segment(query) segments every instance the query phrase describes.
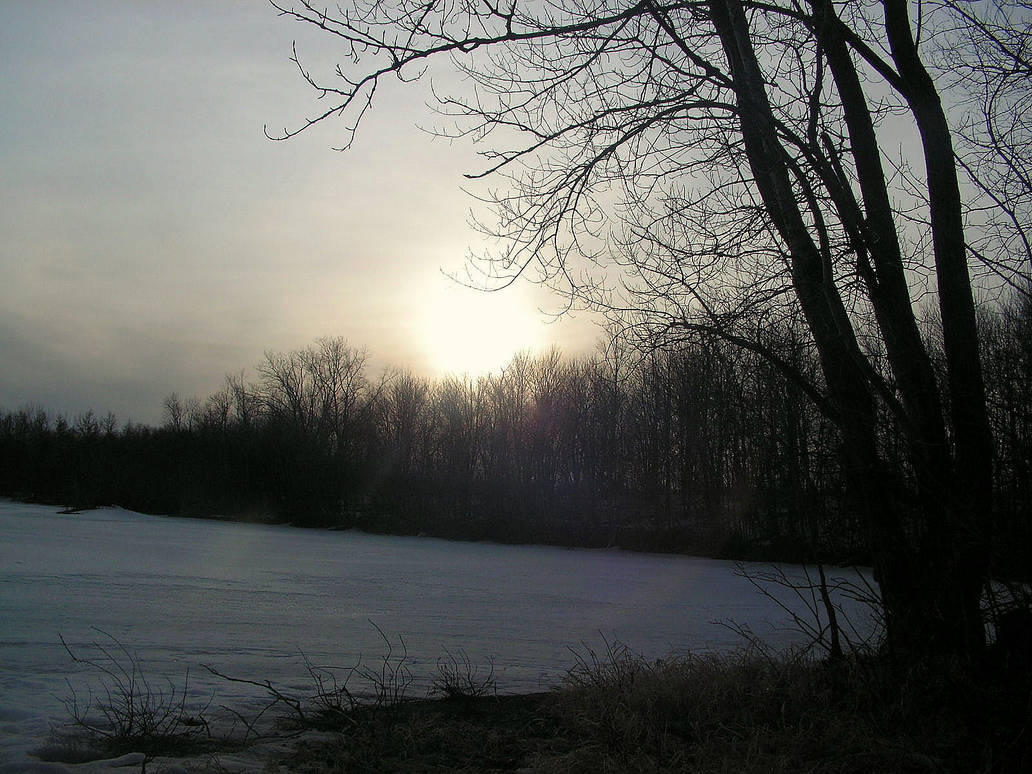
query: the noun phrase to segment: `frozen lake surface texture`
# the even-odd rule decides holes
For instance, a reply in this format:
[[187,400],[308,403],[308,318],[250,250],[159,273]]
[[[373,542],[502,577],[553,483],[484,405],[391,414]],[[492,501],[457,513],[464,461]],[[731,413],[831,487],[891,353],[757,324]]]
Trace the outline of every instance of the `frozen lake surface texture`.
[[[69,683],[85,693],[88,678],[66,653],[59,638],[84,655],[95,654],[89,644],[105,640],[99,629],[126,645],[154,675],[167,675],[180,688],[189,668],[191,696],[202,703],[215,690],[215,704],[245,705],[260,696],[255,688],[213,679],[200,666],[207,663],[229,675],[271,682],[299,695],[311,689],[301,654],[317,664],[376,666],[385,651],[377,627],[396,645],[403,638],[417,693],[425,692],[441,655],[466,653],[474,663],[493,666],[499,692],[536,691],[554,685],[575,660],[570,648],[604,650],[606,641],[623,643],[650,659],[678,652],[736,648],[742,639],[719,621],[748,625],[769,644],[788,645],[803,639],[791,626],[788,615],[734,572],[732,562],[656,554],[470,543],[142,515],[115,508],[60,515],[57,508],[0,501],[0,772],[25,770],[52,726],[68,720],[61,700],[70,695]],[[835,569],[834,575],[857,579],[855,573]],[[789,574],[801,575],[800,568],[782,567]]]

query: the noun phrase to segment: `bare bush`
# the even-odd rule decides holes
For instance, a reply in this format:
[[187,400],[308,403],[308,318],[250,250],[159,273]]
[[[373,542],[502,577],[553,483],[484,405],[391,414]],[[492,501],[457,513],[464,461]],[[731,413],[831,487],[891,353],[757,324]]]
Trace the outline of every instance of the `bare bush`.
[[408,664],[409,657],[407,647],[402,636],[397,636],[399,648],[397,654],[391,641],[378,625],[370,621],[383,641],[385,650],[376,668],[358,668],[358,674],[369,683],[373,690],[373,706],[380,708],[393,708],[411,699],[409,692],[414,679]]
[[[879,592],[861,573],[857,573],[860,581],[856,582],[840,577],[828,578],[823,565],[816,565],[817,578],[812,576],[810,567],[802,565],[803,579],[791,578],[779,565],[771,565],[761,570],[747,568],[744,564],[736,563],[734,574],[749,581],[754,588],[789,616],[793,628],[805,636],[801,651],[807,654],[815,653],[836,661],[848,653],[871,650],[884,639],[884,613]],[[721,622],[742,636],[758,651],[768,650],[748,628],[731,622]],[[859,604],[866,612],[867,624],[854,620],[842,607],[840,599],[848,599]],[[801,604],[801,608],[789,604],[777,593],[777,589],[784,589]]]
[[[384,651],[375,666],[363,666],[361,658],[353,665],[344,667],[314,663],[302,652],[302,658],[314,691],[305,697],[285,692],[267,680],[261,681],[231,676],[211,665],[203,665],[209,673],[220,679],[261,689],[266,693],[268,701],[250,718],[229,707],[222,707],[232,714],[246,727],[245,740],[260,735],[257,727],[260,720],[274,710],[283,711],[279,719],[299,730],[311,729],[330,730],[358,726],[360,713],[370,710],[383,710],[385,718],[410,699],[411,686],[414,680],[409,664],[408,650],[403,638],[399,635],[397,648],[378,625],[370,623],[384,642]],[[356,679],[361,687],[351,688]]]
[[468,700],[496,694],[497,686],[494,677],[494,661],[489,659],[486,673],[480,666],[473,662],[464,650],[460,650],[457,656],[445,648],[445,655],[437,659],[437,673],[431,684],[430,694],[452,699]]
[[62,701],[72,720],[73,733],[84,738],[85,745],[102,755],[141,752],[148,759],[159,754],[170,754],[207,747],[213,742],[206,715],[211,699],[195,713],[188,712],[186,704],[189,685],[189,672],[184,676],[181,688],[167,676],[155,679],[147,675],[137,654],[129,650],[115,637],[100,629],[93,629],[103,638],[90,643],[88,656],[75,652],[61,636],[60,641],[75,664],[86,668],[93,679],[84,698],[69,681],[70,696]]

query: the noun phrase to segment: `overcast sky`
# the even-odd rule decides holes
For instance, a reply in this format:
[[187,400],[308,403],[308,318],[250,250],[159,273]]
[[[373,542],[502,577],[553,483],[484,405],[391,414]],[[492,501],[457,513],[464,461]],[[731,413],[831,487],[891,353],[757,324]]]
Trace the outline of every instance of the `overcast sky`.
[[266,352],[303,348],[319,336],[340,335],[370,351],[376,369],[393,363],[427,375],[498,367],[518,348],[542,349],[554,342],[571,354],[590,349],[596,333],[585,318],[553,324],[537,310],[555,305],[529,284],[487,296],[452,285],[441,271],[461,269],[466,252],[481,238],[466,225],[472,201],[461,191],[462,173],[476,168],[471,149],[434,139],[416,127],[434,123],[421,89],[391,89],[379,99],[351,152],[336,153],[344,128],[331,124],[283,144],[265,139],[263,127],[293,126],[320,107],[289,61],[292,40],[318,63],[329,42],[280,17],[262,0],[210,2],[0,2],[0,408],[10,410],[32,402],[72,416],[88,408],[136,421],[159,423],[163,398],[171,392],[204,397],[221,386],[225,374],[253,368]]

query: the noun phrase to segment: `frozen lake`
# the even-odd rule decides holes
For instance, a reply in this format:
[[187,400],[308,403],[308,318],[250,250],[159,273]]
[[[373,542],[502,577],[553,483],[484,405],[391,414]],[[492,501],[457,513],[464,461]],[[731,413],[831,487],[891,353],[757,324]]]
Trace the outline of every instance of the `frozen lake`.
[[189,667],[191,692],[199,698],[217,690],[216,703],[234,704],[255,697],[245,686],[214,682],[199,666],[208,663],[231,675],[266,680],[302,694],[308,688],[301,654],[324,665],[376,664],[384,649],[374,623],[396,643],[403,637],[417,684],[413,693],[423,693],[440,655],[463,651],[481,665],[492,659],[499,692],[539,691],[555,684],[574,659],[569,648],[604,647],[604,639],[621,642],[651,659],[676,651],[730,649],[741,645],[740,638],[717,621],[744,623],[769,642],[785,646],[800,639],[784,613],[734,572],[732,562],[656,554],[470,543],[151,516],[110,508],[62,516],[57,508],[0,501],[0,725],[0,763],[16,763],[45,738],[51,722],[66,719],[60,699],[70,694],[65,680],[79,687],[84,677],[61,646],[59,636],[82,652],[101,637],[94,627],[114,636],[152,669],[179,682]]

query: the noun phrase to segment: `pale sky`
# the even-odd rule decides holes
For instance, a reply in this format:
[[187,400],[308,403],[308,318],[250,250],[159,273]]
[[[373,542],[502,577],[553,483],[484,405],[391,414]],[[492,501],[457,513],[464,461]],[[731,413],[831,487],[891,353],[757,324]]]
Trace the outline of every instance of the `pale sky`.
[[473,201],[461,191],[462,173],[477,169],[471,147],[446,143],[416,128],[434,122],[423,88],[390,89],[379,97],[352,150],[337,154],[344,127],[330,123],[287,143],[271,142],[262,131],[294,126],[321,107],[289,61],[293,39],[314,64],[332,59],[332,42],[279,16],[263,0],[30,2],[0,1],[0,408],[11,411],[31,402],[72,416],[88,408],[135,421],[159,423],[163,398],[171,392],[203,398],[222,385],[225,374],[253,368],[266,352],[303,348],[318,337],[339,335],[370,352],[375,371],[391,363],[428,375],[499,368],[518,348],[541,350],[555,343],[572,355],[591,349],[598,332],[585,317],[549,323],[557,302],[527,283],[490,295],[457,287],[441,272],[461,270],[467,250],[481,247],[484,239],[466,224]]

